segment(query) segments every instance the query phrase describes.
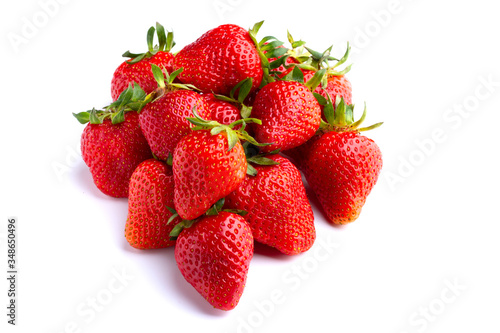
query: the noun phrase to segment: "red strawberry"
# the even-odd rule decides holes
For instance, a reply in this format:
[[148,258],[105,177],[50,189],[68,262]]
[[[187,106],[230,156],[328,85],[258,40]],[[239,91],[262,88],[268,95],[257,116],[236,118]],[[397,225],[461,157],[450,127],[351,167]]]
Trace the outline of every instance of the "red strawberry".
[[268,84],[261,89],[257,95],[252,110],[252,115],[262,121],[262,125],[253,127],[255,133],[255,137],[258,142],[274,143],[263,148],[263,152],[269,152],[278,148],[284,151],[300,145],[304,143],[312,137],[319,128],[321,117],[321,109],[318,102],[308,87],[301,83],[293,81],[276,81]]
[[169,235],[176,224],[181,220],[177,219],[167,223],[172,214],[167,207],[174,208],[174,182],[172,169],[164,163],[154,159],[150,159],[141,163],[135,170],[131,177],[129,187],[128,214],[125,229],[125,236],[130,245],[139,249],[147,249],[162,248],[174,245],[176,242],[169,239]]
[[202,97],[206,102],[211,114],[208,119],[214,120],[222,124],[228,125],[240,119],[241,119],[240,111],[234,104],[218,99],[212,94],[203,94]]
[[196,85],[202,92],[228,95],[233,87],[241,81],[247,78],[253,78],[253,89],[258,88],[262,80],[263,74],[259,53],[250,33],[255,34],[258,29],[254,29],[250,32],[236,25],[226,24],[208,31],[195,41],[182,49],[174,58],[174,69],[184,68],[178,78],[184,83]]
[[[124,108],[116,109],[121,102],[122,97],[128,93],[132,94],[132,88],[128,88],[119,98],[116,102],[101,111],[80,112],[74,116],[82,123],[90,122],[84,129],[81,140],[82,157],[89,168],[95,184],[103,194],[115,197],[128,197],[129,180],[136,167],[143,161],[152,157],[151,151],[139,125],[139,117],[136,111],[126,112]],[[136,85],[134,89],[141,89]]]
[[173,40],[173,33],[169,32],[167,38],[164,28],[158,23],[156,23],[159,46],[153,47],[153,39],[155,28],[151,27],[148,32],[147,38],[149,51],[141,54],[133,54],[127,51],[123,56],[133,58],[123,62],[114,72],[111,84],[111,93],[113,100],[116,100],[123,90],[127,88],[130,83],[135,82],[147,93],[154,91],[158,87],[151,70],[151,65],[154,64],[160,67],[164,67],[170,74],[172,71],[172,65],[174,56],[170,51],[175,44]]
[[357,219],[368,195],[377,181],[382,165],[382,156],[379,148],[374,141],[360,134],[360,132],[380,126],[381,122],[367,128],[358,129],[366,113],[355,123],[352,119],[352,106],[346,106],[342,100],[335,110],[334,118],[327,113],[330,125],[323,129],[326,133],[317,138],[309,147],[302,163],[304,173],[309,184],[316,195],[326,215],[328,221],[337,224],[346,224]]
[[182,138],[175,148],[173,156],[173,167],[175,186],[175,208],[181,218],[188,220],[192,220],[202,215],[215,203],[236,189],[243,180],[247,171],[247,163],[245,153],[239,139],[244,139],[255,145],[263,146],[256,142],[243,128],[239,130],[232,130],[237,126],[243,123],[260,122],[258,119],[248,118],[237,121],[229,125],[222,125],[214,121],[207,121],[201,118],[194,112],[195,117],[187,119],[196,126],[194,131]]
[[[192,90],[177,90],[164,92],[160,97],[145,105],[140,114],[140,125],[145,136],[154,155],[159,159],[164,160],[168,159],[169,154],[173,154],[175,147],[182,137],[190,133],[193,125],[186,120],[186,117],[192,116],[192,111],[195,107],[200,116],[206,119],[210,119],[210,111],[204,99],[197,93]],[[167,74],[167,84],[160,81],[160,89],[169,89],[168,87],[175,89],[180,86],[171,82],[176,78],[174,73],[172,77]],[[160,71],[161,78],[158,79],[164,80],[160,68],[152,66],[156,71]]]
[[286,254],[291,255],[307,251],[313,244],[316,237],[313,212],[309,203],[299,171],[288,159],[278,155],[269,155],[268,159],[280,165],[254,165],[258,175],[254,176],[248,175],[240,186],[226,197],[225,207],[249,212],[245,217],[251,228],[255,240],[273,247]]
[[250,228],[244,218],[238,215],[223,211],[217,215],[203,217],[192,226],[183,230],[177,239],[175,249],[175,259],[179,269],[184,278],[214,307],[223,310],[231,310],[237,305],[244,289],[249,265],[253,255],[253,240]]
[[191,220],[198,217],[207,211],[210,206],[237,188],[245,176],[247,167],[244,149],[238,141],[229,152],[227,134],[223,132],[212,136],[209,130],[200,130],[192,132],[180,140],[173,154],[173,165],[175,185],[175,207],[180,216],[184,219]]

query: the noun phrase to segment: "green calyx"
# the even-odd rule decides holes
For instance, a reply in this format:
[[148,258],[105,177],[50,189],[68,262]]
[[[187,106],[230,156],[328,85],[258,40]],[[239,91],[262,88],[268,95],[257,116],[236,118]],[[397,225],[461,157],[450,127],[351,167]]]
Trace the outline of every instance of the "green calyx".
[[[186,228],[190,228],[197,220],[198,219],[190,220],[184,220],[183,218],[183,220],[174,226],[169,235],[169,240],[174,241],[177,239],[182,230]],[[167,225],[171,224],[173,220],[179,217],[179,215],[175,209],[167,206],[167,208],[170,212],[172,214],[168,221],[167,220]]]
[[245,105],[244,101],[250,92],[253,84],[253,78],[246,78],[238,83],[230,92],[229,96],[214,94],[217,99],[231,103],[237,104],[240,110],[240,114],[242,118],[249,118],[251,114],[252,107]]
[[125,120],[125,113],[132,111],[138,112],[143,108],[146,103],[146,94],[142,88],[136,82],[129,84],[129,86],[120,95],[116,101],[105,107],[101,110],[94,109],[78,113],[73,113],[74,117],[82,124],[90,123],[93,124],[102,124],[105,119],[111,119],[112,124],[119,124]]
[[370,126],[361,128],[359,127],[365,119],[366,115],[366,102],[361,118],[356,121],[354,119],[354,104],[347,105],[342,97],[337,97],[337,98],[334,106],[329,95],[327,94],[328,99],[317,93],[314,94],[320,104],[323,105],[323,111],[327,122],[322,120],[318,132],[320,133],[324,133],[332,131],[339,132],[355,131],[360,132],[374,129],[382,125],[383,121]]
[[154,78],[159,87],[145,97],[145,104],[156,100],[160,98],[168,92],[181,89],[188,90],[200,90],[193,85],[189,84],[174,83],[174,81],[179,74],[183,71],[182,67],[169,74],[165,68],[162,69],[158,66],[152,63],[151,68]]
[[[223,125],[216,121],[206,120],[202,118],[198,115],[196,111],[196,107],[194,107],[193,110],[194,117],[185,118],[190,122],[196,126],[191,129],[194,130],[210,130],[211,135],[217,135],[222,132],[226,132],[228,143],[228,152],[241,140],[247,141],[257,146],[266,146],[271,144],[269,143],[259,143],[245,131],[246,125],[250,123],[262,124],[261,120],[254,118],[246,118],[238,120],[228,125]],[[235,130],[234,127],[240,125],[242,126],[241,129]]]
[[[218,215],[221,211],[237,214],[243,216],[249,213],[243,210],[235,209],[223,209],[224,204],[225,202],[225,198],[222,198],[215,203],[212,207],[208,209],[204,216],[213,216]],[[177,224],[175,226],[171,231],[169,235],[170,240],[176,240],[180,234],[182,230],[192,227],[196,223],[198,222],[199,218],[192,220],[183,220]],[[171,223],[175,218],[179,217],[179,216],[176,210],[172,208],[167,206],[167,208],[173,215],[168,219],[167,225]]]
[[268,153],[259,153],[259,148],[253,145],[249,142],[244,142],[243,147],[245,152],[247,163],[247,175],[252,176],[256,176],[258,172],[253,166],[252,164],[269,166],[276,165],[281,164],[265,156],[271,155],[278,154],[281,149],[277,149]]
[[[127,51],[121,56],[131,58],[127,63],[132,64],[139,62],[144,59],[154,56],[157,52],[161,51],[170,52],[175,44],[173,34],[174,33],[169,31],[167,35],[163,26],[157,22],[156,25],[156,30],[154,26],[153,26],[148,30],[147,35],[147,39],[148,51],[145,53],[141,53],[137,54]],[[157,34],[158,40],[158,45],[153,45],[155,30]]]
[[[279,64],[274,62],[272,67],[269,59],[275,58],[278,59],[282,58],[289,51],[286,47],[281,47],[284,43],[273,36],[267,36],[258,42],[257,38],[257,34],[261,27],[264,21],[260,21],[253,26],[249,31],[250,37],[254,43],[260,58],[263,71],[263,77],[261,87],[267,84],[275,81],[274,77],[271,74],[271,70],[279,67]],[[285,58],[279,61],[285,61]]]

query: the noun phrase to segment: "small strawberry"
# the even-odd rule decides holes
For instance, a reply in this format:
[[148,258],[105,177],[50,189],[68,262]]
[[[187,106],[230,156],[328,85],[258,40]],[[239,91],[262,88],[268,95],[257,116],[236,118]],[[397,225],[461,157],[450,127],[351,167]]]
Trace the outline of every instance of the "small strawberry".
[[221,211],[218,215],[202,217],[190,227],[182,230],[176,240],[175,253],[175,260],[182,275],[211,305],[218,309],[225,310],[231,310],[237,305],[244,289],[250,262],[253,256],[253,243],[252,232],[244,218],[237,214]]
[[263,76],[263,72],[260,53],[255,44],[255,35],[263,22],[259,22],[252,30],[248,31],[236,25],[230,24],[222,25],[207,32],[177,53],[174,62],[174,69],[183,68],[183,72],[178,77],[181,82],[196,85],[202,92],[228,95],[232,88],[239,82],[247,78],[253,78],[253,89],[257,89],[261,83]]
[[208,208],[237,188],[244,178],[247,170],[247,163],[244,150],[238,138],[254,141],[252,143],[258,144],[243,129],[236,131],[232,129],[236,126],[251,121],[260,122],[255,119],[243,119],[228,125],[222,125],[214,121],[209,122],[202,119],[195,112],[196,118],[188,118],[195,126],[194,131],[182,138],[175,148],[173,155],[173,166],[175,186],[175,208],[181,218],[188,220],[194,219],[206,212]]
[[358,128],[365,117],[366,109],[359,121],[353,122],[353,105],[346,106],[342,98],[335,109],[332,105],[325,106],[325,114],[329,123],[323,125],[321,131],[325,134],[321,134],[310,144],[306,144],[306,153],[301,164],[307,180],[318,199],[326,215],[328,221],[335,224],[346,224],[357,219],[366,200],[377,180],[382,166],[382,156],[379,148],[374,141],[360,134],[360,132],[378,127],[381,123],[376,124],[366,128]]
[[134,54],[127,51],[122,56],[131,58],[120,65],[114,72],[111,84],[111,93],[113,100],[116,100],[123,90],[126,89],[131,82],[136,82],[147,94],[152,92],[158,87],[151,71],[151,65],[154,64],[160,67],[165,68],[167,72],[171,73],[173,71],[172,66],[174,55],[170,52],[175,44],[173,40],[173,33],[170,31],[166,37],[164,27],[160,24],[156,22],[156,29],[159,45],[153,47],[153,40],[155,28],[151,27],[148,31],[147,36],[148,52],[140,54]]
[[73,114],[82,124],[88,123],[83,132],[81,139],[81,147],[83,160],[89,168],[95,184],[103,194],[115,197],[128,197],[129,180],[136,167],[143,161],[152,157],[151,151],[139,125],[139,116],[135,110],[139,109],[146,93],[135,83],[134,88],[130,87],[125,90],[116,101],[102,110],[94,110]]
[[141,163],[135,170],[130,178],[128,206],[128,215],[125,228],[125,236],[130,245],[139,249],[149,249],[162,248],[174,245],[175,241],[170,240],[169,235],[176,224],[180,222],[179,218],[169,223],[169,218],[173,215],[167,207],[174,207],[174,184],[172,168],[164,163],[154,159],[150,159]]
[[240,111],[235,105],[231,103],[217,98],[212,94],[203,94],[202,97],[206,102],[211,114],[209,119],[214,120],[222,124],[227,125],[231,124],[231,123],[241,119]]
[[185,89],[190,86],[173,83],[176,76],[179,71],[175,71],[170,75],[166,73],[166,81],[160,68],[153,64],[152,69],[160,87],[150,95],[153,100],[145,105],[140,114],[140,125],[145,136],[154,155],[161,160],[167,160],[169,155],[172,154],[177,144],[182,137],[190,133],[193,125],[185,119],[191,115],[194,107],[200,116],[205,119],[210,119],[210,111],[207,104],[200,94],[194,91]]
[[249,212],[245,217],[252,230],[254,239],[259,242],[274,247],[285,254],[292,255],[307,251],[313,244],[316,237],[313,212],[307,197],[300,173],[294,165],[287,159],[279,155],[270,155],[264,158],[255,156],[248,158],[248,162],[255,162],[268,165],[255,165],[256,176],[247,175],[241,185],[226,197],[225,207]]
[[298,146],[304,143],[312,137],[318,129],[321,121],[321,107],[308,86],[296,81],[276,81],[268,84],[261,89],[257,95],[252,110],[252,116],[262,120],[262,125],[254,128],[256,141],[261,142],[274,143],[263,148],[264,153],[277,149],[284,151]]

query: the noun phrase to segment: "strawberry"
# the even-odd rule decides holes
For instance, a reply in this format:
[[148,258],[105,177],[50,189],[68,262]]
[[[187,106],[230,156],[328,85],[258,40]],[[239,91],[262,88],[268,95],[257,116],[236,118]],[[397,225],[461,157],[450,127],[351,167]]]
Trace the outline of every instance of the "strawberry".
[[243,119],[228,125],[222,125],[214,121],[209,122],[202,119],[194,112],[196,117],[187,119],[196,125],[195,130],[181,139],[173,152],[173,167],[175,187],[175,195],[174,199],[175,207],[180,217],[187,220],[193,220],[207,211],[210,206],[236,189],[244,179],[247,169],[247,163],[244,150],[238,138],[249,140],[253,143],[259,144],[245,133],[244,128],[237,131],[233,130],[235,126],[253,121],[260,123],[258,119]]
[[330,123],[320,129],[323,133],[310,144],[306,144],[307,153],[303,156],[302,167],[307,180],[318,199],[329,222],[336,224],[346,224],[357,219],[366,200],[377,180],[382,167],[382,156],[379,148],[374,141],[360,134],[360,132],[378,127],[381,123],[365,128],[358,129],[366,114],[366,108],[361,119],[355,122],[353,120],[353,105],[346,106],[342,98],[333,112],[333,106],[325,107],[325,115]]
[[244,218],[236,214],[222,211],[218,215],[202,217],[190,227],[182,230],[177,239],[175,249],[175,259],[178,267],[185,280],[189,283],[215,308],[223,310],[231,310],[237,305],[244,289],[250,262],[253,256],[253,243],[252,232]]
[[175,186],[175,207],[181,217],[190,220],[198,217],[207,211],[207,209],[220,199],[224,197],[238,187],[245,177],[246,169],[246,160],[243,148],[239,142],[229,151],[227,133],[212,135],[209,130],[199,130],[191,133],[181,139],[176,148],[173,155],[173,162]]
[[231,103],[217,98],[212,94],[203,94],[202,97],[205,101],[210,111],[210,115],[209,119],[214,120],[224,125],[228,125],[240,119],[241,119],[240,111],[235,105]]
[[164,27],[156,22],[156,30],[159,42],[159,45],[153,47],[153,40],[155,28],[151,27],[148,31],[147,38],[148,47],[149,51],[141,54],[133,54],[127,51],[122,56],[132,58],[122,63],[115,71],[111,83],[111,93],[113,100],[116,100],[122,91],[127,88],[130,83],[135,82],[148,94],[157,88],[157,84],[151,71],[151,65],[154,64],[160,67],[164,67],[169,74],[173,71],[172,66],[174,56],[170,51],[175,44],[173,40],[173,33],[170,31],[166,37]]
[[[270,155],[266,157],[268,165],[255,165],[256,176],[247,175],[241,185],[226,197],[225,207],[249,212],[245,217],[251,228],[255,240],[273,247],[286,254],[292,255],[307,251],[313,244],[316,237],[313,212],[308,200],[300,174],[296,167],[287,159],[279,155]],[[253,162],[256,157],[252,157],[247,159]]]
[[[192,125],[185,119],[191,115],[194,107],[200,116],[207,119],[210,119],[210,111],[206,102],[198,93],[182,88],[189,88],[189,86],[172,83],[175,79],[177,72],[173,72],[171,76],[166,72],[166,83],[162,72],[159,67],[152,65],[154,71],[160,87],[152,95],[156,96],[153,101],[146,104],[140,113],[140,124],[144,134],[154,155],[161,160],[167,160],[169,155],[172,154],[177,144],[182,137],[190,133]],[[168,91],[170,89],[179,89],[179,90]]]
[[239,82],[247,78],[253,78],[253,89],[257,89],[261,83],[263,75],[260,54],[254,42],[255,36],[260,25],[249,31],[232,24],[225,24],[208,31],[195,41],[185,47],[176,54],[173,65],[175,69],[184,68],[178,78],[184,83],[196,85],[202,92],[228,95],[232,88]]
[[135,170],[130,178],[128,206],[128,215],[125,228],[125,236],[130,245],[139,249],[149,249],[162,248],[174,245],[176,242],[169,239],[169,235],[173,228],[180,220],[178,218],[170,223],[168,223],[170,217],[173,215],[167,207],[174,207],[174,184],[172,168],[164,163],[154,159],[148,159],[140,164]]
[[140,86],[136,85],[128,88],[121,94],[117,101],[108,106],[103,110],[94,110],[73,114],[82,124],[88,123],[83,132],[81,139],[81,147],[83,160],[89,168],[95,184],[102,193],[115,197],[128,197],[129,180],[136,167],[143,161],[152,157],[151,151],[139,125],[139,115],[133,110],[138,108],[145,95]]
[[312,137],[318,129],[321,121],[321,107],[308,86],[296,81],[276,81],[268,84],[261,89],[257,95],[253,106],[252,115],[262,121],[262,125],[254,127],[255,137],[258,142],[274,143],[263,148],[263,152],[268,152],[279,148],[283,151],[296,147],[304,143]]

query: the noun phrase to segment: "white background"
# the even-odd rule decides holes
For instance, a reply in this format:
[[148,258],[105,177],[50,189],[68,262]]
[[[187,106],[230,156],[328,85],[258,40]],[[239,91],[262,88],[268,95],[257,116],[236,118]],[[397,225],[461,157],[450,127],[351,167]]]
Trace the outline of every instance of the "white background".
[[[177,331],[192,332],[378,332],[389,333],[440,332],[500,332],[500,302],[500,242],[498,148],[500,78],[498,33],[500,25],[494,2],[488,0],[462,1],[401,0],[351,1],[318,1],[302,3],[240,0],[166,1],[27,0],[3,2],[0,12],[1,40],[1,190],[0,213],[1,271],[6,272],[6,226],[9,215],[18,217],[18,326],[7,325],[7,280],[0,278],[1,332],[81,332]],[[287,29],[317,51],[334,44],[335,55],[341,56],[347,40],[353,45],[351,80],[359,117],[364,100],[368,107],[367,125],[384,120],[384,126],[365,134],[377,141],[384,155],[384,169],[357,222],[341,228],[327,225],[314,203],[318,240],[308,253],[290,258],[259,246],[251,264],[245,292],[237,308],[228,312],[212,309],[180,275],[173,259],[173,248],[154,251],[132,250],[123,236],[128,201],[104,196],[94,187],[88,170],[79,156],[79,140],[83,127],[70,114],[110,103],[110,80],[115,68],[123,61],[120,54],[129,49],[134,52],[146,50],[145,33],[157,21],[175,32],[176,51],[210,29],[227,22],[249,27],[264,18],[265,22],[258,36],[273,35],[285,41]],[[52,15],[42,14],[46,3],[59,4],[45,9]],[[91,299],[97,299],[97,311],[90,306]],[[12,43],[12,38],[23,38],[21,45]],[[25,27],[37,23],[36,32]],[[115,277],[125,273],[124,283]]]

